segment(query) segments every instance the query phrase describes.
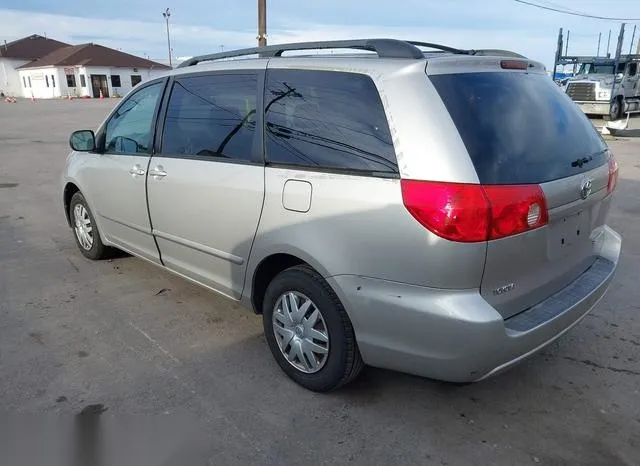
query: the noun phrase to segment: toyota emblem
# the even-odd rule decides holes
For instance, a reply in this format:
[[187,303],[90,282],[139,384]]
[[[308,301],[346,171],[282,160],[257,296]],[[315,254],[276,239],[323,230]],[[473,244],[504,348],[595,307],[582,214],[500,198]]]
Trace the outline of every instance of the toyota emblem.
[[590,179],[584,179],[582,183],[580,189],[580,194],[582,199],[587,199],[590,194],[591,194],[592,190],[592,180]]

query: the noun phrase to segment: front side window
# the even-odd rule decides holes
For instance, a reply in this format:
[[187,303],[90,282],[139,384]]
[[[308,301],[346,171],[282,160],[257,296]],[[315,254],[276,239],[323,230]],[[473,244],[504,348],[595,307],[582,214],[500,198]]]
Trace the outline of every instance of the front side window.
[[203,75],[176,79],[168,104],[163,135],[162,154],[198,157],[213,157],[224,160],[235,160],[250,161],[252,157],[253,145],[256,133],[257,76],[253,73],[244,72],[236,74]]
[[128,97],[118,108],[106,125],[105,134],[105,151],[109,153],[121,153],[126,154],[151,153],[152,131],[155,113],[164,86],[164,82],[158,82],[142,89]]
[[361,74],[325,71],[289,70],[270,70],[267,75],[267,85],[265,97],[266,136],[266,158],[269,163],[368,172],[397,173],[398,167],[389,127],[379,94],[371,78]]

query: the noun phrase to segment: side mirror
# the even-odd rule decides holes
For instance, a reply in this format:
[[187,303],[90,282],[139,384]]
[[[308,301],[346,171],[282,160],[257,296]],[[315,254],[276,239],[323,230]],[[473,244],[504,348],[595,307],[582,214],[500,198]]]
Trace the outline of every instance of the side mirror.
[[80,130],[72,133],[70,137],[69,141],[71,148],[75,151],[83,152],[87,152],[94,151],[96,147],[95,138],[94,132],[90,130]]

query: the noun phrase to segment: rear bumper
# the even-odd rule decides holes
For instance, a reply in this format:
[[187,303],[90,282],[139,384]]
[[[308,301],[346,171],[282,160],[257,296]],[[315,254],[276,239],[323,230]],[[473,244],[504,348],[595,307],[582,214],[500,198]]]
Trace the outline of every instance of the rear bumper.
[[610,105],[609,101],[577,101],[575,102],[585,114],[602,115],[609,115]]
[[620,252],[621,240],[618,234],[605,226],[595,245],[600,255],[591,267],[567,287],[530,309],[506,320],[474,290],[439,290],[355,276],[332,276],[329,281],[343,301],[353,323],[362,357],[368,365],[395,370],[431,378],[455,382],[473,382],[501,372],[536,352],[563,334],[580,321],[604,295],[615,273]]

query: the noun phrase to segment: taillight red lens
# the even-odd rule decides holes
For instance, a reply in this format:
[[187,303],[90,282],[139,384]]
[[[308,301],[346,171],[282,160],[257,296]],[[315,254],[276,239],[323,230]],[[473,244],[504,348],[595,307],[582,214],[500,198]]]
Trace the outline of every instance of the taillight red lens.
[[545,198],[542,189],[537,185],[488,185],[483,187],[491,206],[491,224],[489,239],[496,239],[517,234],[543,226],[548,223],[548,211]]
[[407,180],[401,180],[402,192],[405,207],[421,224],[437,235],[449,240],[461,242],[473,242],[486,241],[489,224],[489,204],[480,185]]
[[409,180],[402,179],[401,184],[404,204],[408,211],[424,226],[437,235],[452,241],[465,242],[478,242],[501,238],[541,227],[548,223],[548,211],[545,198],[539,185],[508,185],[504,186],[449,183]]
[[609,173],[607,192],[608,194],[612,193],[616,187],[617,184],[619,171],[617,162],[611,153],[609,160],[608,159]]

